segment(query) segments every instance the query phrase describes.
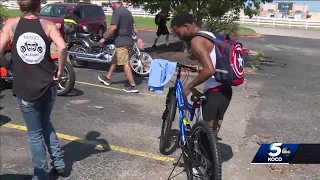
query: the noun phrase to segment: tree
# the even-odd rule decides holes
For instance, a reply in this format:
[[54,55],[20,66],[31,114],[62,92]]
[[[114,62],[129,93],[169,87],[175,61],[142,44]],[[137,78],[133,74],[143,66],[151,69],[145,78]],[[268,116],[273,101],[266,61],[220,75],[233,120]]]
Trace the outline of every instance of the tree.
[[[151,12],[149,13],[154,13],[160,10],[167,10],[171,9],[175,13],[188,10],[194,17],[198,25],[208,30],[214,30],[220,32],[232,33],[233,29],[237,27],[237,24],[234,23],[235,20],[239,19],[239,15],[241,10],[243,10],[245,14],[251,17],[259,13],[261,3],[271,2],[274,0],[182,0],[178,1],[168,0],[161,1],[157,0],[147,0],[149,1],[141,0],[132,0],[133,3],[137,3],[144,6],[145,10]],[[229,29],[233,26],[234,28]],[[147,2],[147,4],[144,3]]]
[[3,5],[0,3],[0,29],[2,29],[3,24],[5,20],[7,17],[7,13],[6,12],[7,8]]

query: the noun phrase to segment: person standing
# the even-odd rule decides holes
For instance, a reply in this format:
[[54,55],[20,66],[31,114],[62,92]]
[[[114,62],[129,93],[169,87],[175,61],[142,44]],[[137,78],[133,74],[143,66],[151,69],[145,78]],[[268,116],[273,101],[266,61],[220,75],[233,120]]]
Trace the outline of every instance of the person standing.
[[151,47],[156,48],[156,44],[158,40],[161,35],[165,35],[166,37],[166,44],[168,47],[169,43],[169,32],[167,26],[167,21],[171,19],[169,18],[168,17],[168,13],[164,11],[161,11],[161,12],[157,14],[155,18],[155,22],[158,27],[156,34],[156,35],[153,46]]
[[[18,0],[18,4],[23,14],[21,17],[13,18],[8,19],[2,30],[0,39],[0,58],[4,59],[3,55],[5,47],[12,41],[12,56],[14,73],[13,74],[13,93],[17,99],[23,119],[26,125],[28,134],[34,172],[34,179],[45,180],[49,179],[46,155],[46,150],[43,142],[45,142],[52,161],[53,170],[59,174],[63,174],[65,170],[65,164],[62,153],[54,127],[50,121],[50,117],[57,94],[57,84],[61,79],[64,68],[64,62],[67,57],[67,51],[66,44],[58,28],[53,22],[45,20],[39,19],[38,15],[41,8],[41,0]],[[53,41],[58,50],[58,59],[59,63],[57,72],[55,63],[51,60],[50,49],[51,40]]]
[[134,80],[131,69],[129,65],[129,52],[132,47],[134,43],[133,34],[133,29],[135,33],[138,37],[141,42],[138,31],[134,23],[133,17],[131,13],[128,9],[121,5],[121,0],[109,0],[109,4],[113,11],[110,27],[107,32],[104,33],[103,38],[99,42],[100,45],[103,45],[107,40],[113,36],[114,40],[114,43],[116,47],[115,54],[112,60],[110,68],[106,76],[104,75],[99,75],[98,80],[102,83],[106,85],[110,85],[111,83],[112,74],[115,70],[117,66],[123,66],[125,74],[129,80],[130,86],[128,87],[124,87],[123,89],[125,92],[138,93],[139,91]]
[[222,123],[225,114],[228,108],[232,98],[233,91],[230,85],[223,84],[217,81],[214,76],[216,70],[217,58],[215,48],[215,44],[203,37],[197,35],[197,33],[202,32],[213,38],[216,38],[213,33],[207,31],[203,31],[196,23],[192,15],[188,12],[180,12],[174,16],[171,22],[171,26],[174,33],[175,32],[180,39],[186,42],[189,42],[190,47],[190,51],[192,55],[192,59],[198,61],[201,65],[201,69],[198,74],[190,83],[185,85],[183,91],[184,97],[187,97],[192,90],[192,89],[201,84],[204,83],[204,89],[203,91],[206,97],[206,101],[204,102],[202,107],[203,115],[203,120],[209,123],[210,126],[218,133]]

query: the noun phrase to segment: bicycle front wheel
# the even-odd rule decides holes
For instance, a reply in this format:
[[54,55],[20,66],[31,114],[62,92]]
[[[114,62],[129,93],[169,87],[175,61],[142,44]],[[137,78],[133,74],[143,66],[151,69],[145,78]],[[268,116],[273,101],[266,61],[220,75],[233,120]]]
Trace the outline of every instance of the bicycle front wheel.
[[192,175],[191,180],[205,179],[212,180],[220,180],[222,179],[221,156],[216,134],[213,130],[209,125],[209,124],[204,121],[198,121],[192,126],[190,134],[191,134],[189,141],[189,146],[191,153],[191,169],[190,171]]
[[173,142],[172,135],[171,137],[172,133],[171,128],[172,128],[172,124],[175,118],[177,106],[177,102],[176,98],[175,93],[174,91],[169,91],[168,94],[168,101],[166,105],[166,109],[164,110],[162,126],[161,131],[159,149],[161,154],[167,155],[172,154],[175,149],[175,144],[179,142]]

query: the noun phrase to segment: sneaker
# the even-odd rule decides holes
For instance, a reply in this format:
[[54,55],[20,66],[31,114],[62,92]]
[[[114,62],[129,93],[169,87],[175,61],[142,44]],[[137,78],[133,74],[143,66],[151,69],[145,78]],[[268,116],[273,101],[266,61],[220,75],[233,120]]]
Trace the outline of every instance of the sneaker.
[[59,169],[52,168],[52,172],[57,175],[63,177],[69,177],[71,172],[71,169],[67,170],[65,169],[67,168]]
[[107,78],[107,77],[103,75],[99,75],[98,78],[100,82],[108,86],[109,85],[111,84],[111,80]]
[[137,87],[135,86],[129,86],[131,87],[127,87],[123,88],[124,93],[125,92],[134,93],[138,93],[139,91]]

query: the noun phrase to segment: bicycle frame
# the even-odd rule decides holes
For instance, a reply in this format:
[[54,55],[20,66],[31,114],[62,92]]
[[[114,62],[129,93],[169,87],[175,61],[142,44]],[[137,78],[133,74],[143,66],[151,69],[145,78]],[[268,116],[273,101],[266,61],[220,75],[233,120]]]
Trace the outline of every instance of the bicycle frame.
[[[189,120],[193,120],[195,113],[195,109],[192,104],[189,103],[187,99],[183,97],[183,85],[180,79],[181,75],[181,67],[178,67],[178,73],[177,78],[175,82],[175,87],[177,102],[177,106],[179,110],[179,125],[181,141],[181,145],[186,145],[186,127],[189,123]],[[190,119],[186,118],[186,115],[185,110],[190,113]]]

